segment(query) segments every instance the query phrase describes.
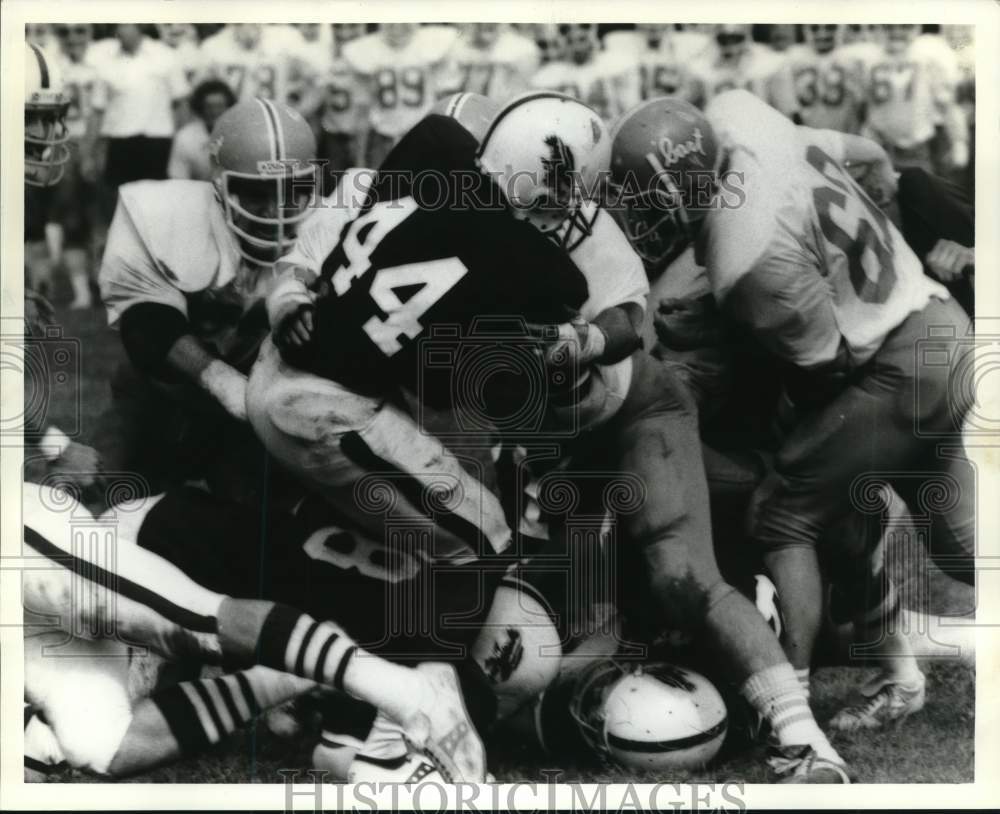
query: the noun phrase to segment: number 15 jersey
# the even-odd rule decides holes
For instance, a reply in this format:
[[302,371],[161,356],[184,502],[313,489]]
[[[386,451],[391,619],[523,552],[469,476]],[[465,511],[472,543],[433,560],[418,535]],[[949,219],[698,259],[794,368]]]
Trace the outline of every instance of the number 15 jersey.
[[[527,223],[515,220],[503,205],[499,189],[475,167],[476,140],[459,124],[448,117],[427,116],[400,141],[377,172],[360,215],[342,227],[336,240],[327,236],[317,289],[312,338],[306,347],[284,351],[288,363],[337,382],[363,395],[385,394],[398,385],[408,388],[432,405],[451,404],[447,386],[428,389],[421,373],[432,372],[435,383],[447,384],[422,340],[450,330],[444,342],[450,346],[488,344],[499,347],[519,339],[493,335],[462,340],[483,318],[518,317],[531,322],[554,324],[567,321],[588,298],[587,282],[566,252]],[[315,257],[325,238],[304,232],[294,262],[313,266],[303,255]]]
[[866,363],[910,313],[925,308],[931,296],[949,297],[944,288],[924,275],[920,261],[882,210],[866,195],[843,168],[842,136],[834,131],[795,126],[780,113],[744,90],[720,94],[705,111],[721,143],[730,151],[730,184],[737,192],[708,215],[704,261],[715,296],[740,321],[749,325],[763,345],[780,357],[803,368],[815,368],[841,359],[851,368]]

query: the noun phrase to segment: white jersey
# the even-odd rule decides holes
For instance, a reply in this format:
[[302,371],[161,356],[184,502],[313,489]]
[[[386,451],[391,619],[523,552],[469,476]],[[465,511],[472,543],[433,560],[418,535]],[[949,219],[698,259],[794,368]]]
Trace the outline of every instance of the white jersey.
[[64,85],[70,100],[66,115],[66,123],[70,137],[77,140],[82,139],[86,132],[87,121],[92,111],[92,96],[98,76],[98,71],[92,60],[90,48],[78,63],[61,54],[61,68]]
[[443,80],[447,93],[468,92],[481,94],[499,102],[504,102],[528,88],[529,82],[540,62],[540,50],[534,41],[510,29],[501,30],[495,42],[489,48],[481,48],[474,45],[468,35],[461,36],[450,53],[447,78]]
[[454,28],[443,26],[418,27],[409,43],[401,48],[392,48],[379,33],[367,35],[345,44],[343,54],[354,73],[365,83],[369,100],[369,124],[374,131],[391,138],[399,138],[427,114],[442,91],[442,81],[446,60],[458,34]]
[[779,357],[808,369],[835,360],[843,343],[853,366],[867,362],[888,336],[911,313],[925,307],[932,296],[947,298],[947,290],[924,275],[921,263],[897,229],[843,169],[843,140],[837,132],[795,126],[777,111],[745,91],[732,91],[715,98],[705,112],[725,150],[729,151],[730,169],[743,177],[735,192],[723,195],[730,204],[713,209],[708,216],[705,264],[714,295],[755,329],[759,340]]
[[560,60],[543,65],[531,80],[531,86],[536,89],[553,90],[572,96],[591,106],[607,121],[614,119],[635,105],[639,99],[639,80],[633,56],[615,50],[598,52],[591,61],[582,65]]
[[691,72],[698,87],[698,95],[705,105],[719,94],[732,89],[744,89],[763,99],[769,98],[771,80],[784,62],[784,58],[765,46],[752,42],[740,59],[733,61],[721,59],[715,46],[706,52],[691,65]]
[[803,45],[791,49],[783,65],[773,77],[769,98],[772,104],[788,116],[796,112],[806,126],[822,129],[830,129],[851,133],[858,133],[864,98],[864,65],[851,48],[837,48],[822,55],[810,47]]
[[343,57],[334,59],[319,79],[323,91],[321,125],[324,131],[333,134],[357,134],[363,129],[366,121],[368,104],[365,84],[361,82],[347,61]]
[[907,149],[926,143],[933,137],[936,126],[945,124],[950,110],[956,103],[955,73],[951,66],[940,59],[940,53],[928,48],[918,38],[903,54],[891,54],[882,47],[867,50],[865,66],[865,83],[867,106],[867,126],[878,139],[888,146]]
[[226,26],[201,44],[201,57],[205,75],[211,75],[226,81],[240,100],[258,97],[286,102],[294,88],[298,67],[296,62],[299,52],[304,50],[304,40],[296,30],[286,26],[263,25],[259,42],[255,46],[248,48],[238,41],[231,26]]

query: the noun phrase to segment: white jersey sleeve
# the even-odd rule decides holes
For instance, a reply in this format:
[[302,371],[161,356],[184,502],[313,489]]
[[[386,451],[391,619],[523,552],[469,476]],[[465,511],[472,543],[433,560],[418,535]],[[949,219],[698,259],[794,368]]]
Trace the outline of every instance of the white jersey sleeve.
[[109,231],[99,276],[102,298],[108,311],[109,323],[114,325],[128,307],[141,302],[154,302],[172,307],[187,315],[187,294],[224,285],[236,276],[238,257],[211,184],[198,180],[134,181],[120,188],[118,205]]
[[282,266],[297,266],[318,274],[325,260],[338,244],[344,226],[356,217],[364,203],[376,171],[364,168],[351,168],[340,178],[337,187],[305,221],[301,226],[294,248],[281,259]]

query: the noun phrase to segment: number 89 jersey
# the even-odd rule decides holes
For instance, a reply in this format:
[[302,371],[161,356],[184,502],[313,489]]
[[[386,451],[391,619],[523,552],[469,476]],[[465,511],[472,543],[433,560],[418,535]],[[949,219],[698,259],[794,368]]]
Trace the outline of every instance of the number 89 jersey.
[[715,98],[705,112],[722,145],[730,152],[730,175],[722,205],[709,213],[704,263],[716,297],[737,318],[753,328],[759,340],[780,357],[806,369],[833,362],[844,349],[850,366],[866,363],[910,313],[925,308],[931,296],[948,297],[944,288],[925,276],[920,262],[894,225],[842,167],[842,136],[834,131],[797,127],[773,108],[745,91],[732,91]]
[[457,37],[456,29],[443,26],[419,27],[409,42],[400,48],[392,48],[379,33],[366,35],[345,45],[343,55],[350,68],[363,80],[369,105],[369,118],[372,129],[385,136],[393,138],[399,137],[426,115],[438,97],[448,55]]
[[[376,175],[362,214],[343,226],[335,246],[322,261],[311,341],[302,350],[288,349],[283,355],[290,364],[333,380],[362,395],[381,395],[402,384],[430,404],[450,405],[447,376],[428,377],[442,384],[443,392],[430,392],[420,374],[434,367],[434,360],[422,358],[428,344],[420,342],[440,328],[449,330],[452,344],[459,343],[483,317],[519,317],[531,322],[562,323],[587,300],[587,283],[567,253],[529,224],[513,219],[501,202],[500,190],[474,166],[477,141],[454,119],[433,114],[425,118],[397,144]],[[468,341],[505,343],[496,337]],[[298,242],[313,240],[307,232]]]

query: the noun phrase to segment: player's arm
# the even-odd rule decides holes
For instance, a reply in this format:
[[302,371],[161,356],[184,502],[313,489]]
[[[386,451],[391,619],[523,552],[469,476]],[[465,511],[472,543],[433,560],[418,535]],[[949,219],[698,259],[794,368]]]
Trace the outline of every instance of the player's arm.
[[849,371],[849,357],[835,316],[827,282],[806,257],[765,257],[738,280],[725,297],[722,306],[728,316],[749,330],[761,345],[785,364],[789,372],[787,383],[790,395],[797,404],[824,402],[842,388],[845,376]]
[[814,130],[813,133],[816,140],[822,144],[829,154],[849,172],[875,202],[882,207],[895,198],[898,190],[898,176],[887,153],[883,147],[871,139],[864,136],[829,130]]
[[112,322],[118,321],[124,349],[133,365],[142,372],[155,378],[178,377],[190,381],[208,394],[236,419],[245,420],[245,399],[246,377],[211,352],[193,334],[187,313],[187,303],[183,293],[162,275],[151,258],[136,230],[124,199],[120,198],[109,232],[100,274],[102,296]]

